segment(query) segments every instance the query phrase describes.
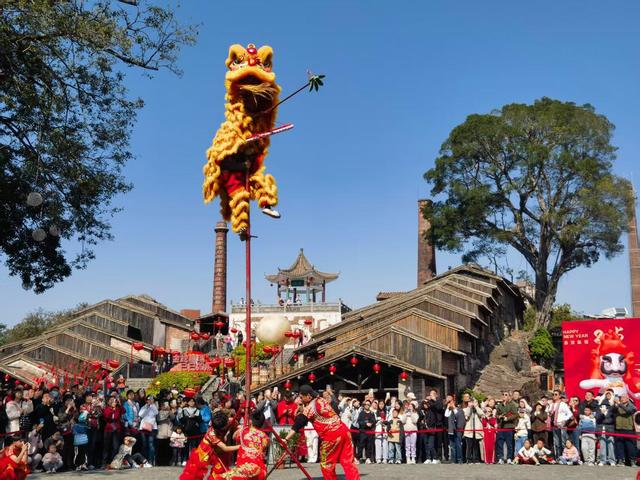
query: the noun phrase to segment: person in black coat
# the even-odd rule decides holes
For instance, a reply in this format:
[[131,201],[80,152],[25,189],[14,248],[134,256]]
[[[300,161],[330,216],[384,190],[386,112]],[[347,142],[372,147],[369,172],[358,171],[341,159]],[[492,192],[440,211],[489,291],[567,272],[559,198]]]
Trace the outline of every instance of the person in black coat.
[[360,459],[364,456],[366,460],[366,463],[372,463],[374,456],[375,437],[372,433],[375,429],[376,421],[375,414],[371,409],[371,403],[368,400],[364,402],[363,410],[359,413],[357,421],[360,432],[360,436],[356,458]]
[[47,439],[57,431],[55,412],[52,398],[49,393],[43,393],[41,400],[34,409],[33,418],[35,423],[43,423],[42,436],[43,441]]

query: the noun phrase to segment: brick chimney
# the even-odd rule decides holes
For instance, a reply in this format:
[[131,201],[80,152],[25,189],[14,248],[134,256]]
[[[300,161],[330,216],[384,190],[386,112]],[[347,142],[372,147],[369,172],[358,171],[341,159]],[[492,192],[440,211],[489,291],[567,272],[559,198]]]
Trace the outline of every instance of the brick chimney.
[[638,243],[638,237],[636,211],[635,192],[634,193],[634,203],[629,222],[629,228],[628,243],[630,267],[631,291],[632,313],[634,318],[640,318],[640,249]]
[[432,201],[421,198],[418,202],[418,255],[417,278],[418,288],[436,275],[436,259],[435,250],[432,245],[429,236],[431,226],[429,221],[424,218],[423,210]]
[[212,313],[225,312],[226,308],[227,282],[227,238],[228,228],[226,222],[220,220],[216,225],[215,230],[216,234],[215,245],[214,274],[212,302]]

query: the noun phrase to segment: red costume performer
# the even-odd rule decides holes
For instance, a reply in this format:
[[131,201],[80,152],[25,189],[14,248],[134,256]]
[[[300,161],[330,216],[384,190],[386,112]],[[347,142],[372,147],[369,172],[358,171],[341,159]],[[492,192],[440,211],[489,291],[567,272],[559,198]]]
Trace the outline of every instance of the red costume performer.
[[0,451],[0,480],[25,480],[27,476],[30,472],[26,462],[27,456],[27,450],[26,445],[21,440]]
[[300,397],[304,405],[303,413],[297,416],[291,432],[287,438],[288,439],[298,432],[302,432],[308,421],[311,421],[321,441],[320,452],[320,463],[323,476],[325,480],[336,480],[336,465],[339,461],[342,466],[347,480],[360,480],[360,474],[354,463],[354,453],[351,435],[348,429],[327,401],[318,397],[317,393],[308,385],[303,385],[300,390]]
[[[243,429],[240,435],[240,449],[237,458],[236,467],[223,475],[223,478],[234,480],[244,480],[248,479],[255,480],[266,480],[265,451],[268,445],[269,440],[267,435],[253,426]],[[261,413],[257,413],[264,419]]]
[[491,464],[495,463],[495,451],[497,420],[494,416],[489,418],[485,417],[482,419],[483,431],[484,435],[483,439],[484,453],[484,460],[486,464]]
[[223,478],[222,475],[228,471],[230,463],[230,457],[229,453],[238,450],[237,446],[226,446],[222,440],[226,432],[225,428],[228,424],[228,419],[224,413],[220,411],[216,411],[212,416],[212,422],[213,428],[210,428],[196,449],[192,451],[185,467],[179,478],[181,480],[202,480],[211,466],[211,471],[208,478],[210,480],[218,480]]

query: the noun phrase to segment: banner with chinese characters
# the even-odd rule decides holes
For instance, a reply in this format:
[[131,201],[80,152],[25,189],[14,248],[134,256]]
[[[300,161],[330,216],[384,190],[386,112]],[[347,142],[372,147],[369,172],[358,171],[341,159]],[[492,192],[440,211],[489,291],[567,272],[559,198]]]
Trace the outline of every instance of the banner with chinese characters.
[[617,396],[628,394],[640,408],[640,319],[607,319],[563,322],[562,327],[563,349],[566,391],[568,395],[578,395],[581,399],[588,390],[598,395],[611,388]]

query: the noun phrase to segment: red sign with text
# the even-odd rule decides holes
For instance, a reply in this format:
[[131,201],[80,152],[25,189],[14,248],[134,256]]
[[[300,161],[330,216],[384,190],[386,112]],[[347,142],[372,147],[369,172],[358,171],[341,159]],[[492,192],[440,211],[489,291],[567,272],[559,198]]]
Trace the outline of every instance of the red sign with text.
[[587,391],[592,391],[596,396],[611,388],[617,396],[627,394],[640,408],[640,319],[607,319],[605,320],[593,320],[562,322],[562,336],[566,390],[568,395],[576,395],[582,398]]

